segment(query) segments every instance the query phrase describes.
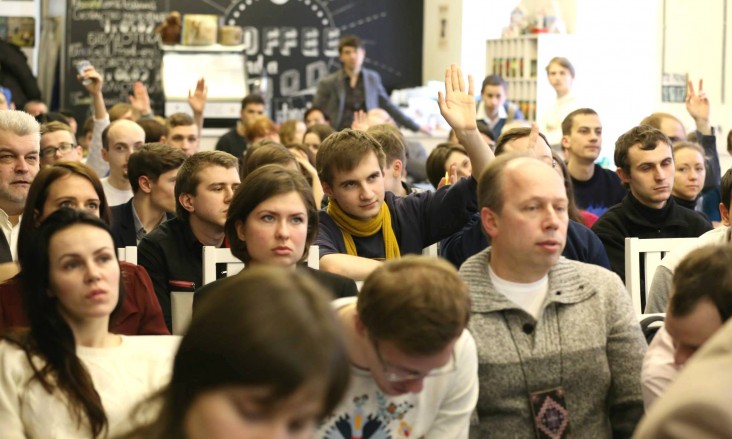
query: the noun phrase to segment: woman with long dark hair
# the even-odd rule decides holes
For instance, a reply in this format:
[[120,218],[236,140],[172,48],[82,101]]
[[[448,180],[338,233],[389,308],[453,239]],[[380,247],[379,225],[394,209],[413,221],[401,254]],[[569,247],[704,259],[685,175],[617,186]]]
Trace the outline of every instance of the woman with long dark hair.
[[88,212],[63,207],[47,217],[39,228],[29,235],[21,254],[23,296],[30,329],[6,334],[0,342],[0,422],[2,437],[43,438],[57,437],[90,438],[105,437],[128,428],[126,422],[131,410],[138,402],[164,385],[169,379],[170,361],[177,338],[156,337],[154,345],[144,338],[124,337],[109,331],[110,319],[124,301],[124,291],[112,235],[107,224]]

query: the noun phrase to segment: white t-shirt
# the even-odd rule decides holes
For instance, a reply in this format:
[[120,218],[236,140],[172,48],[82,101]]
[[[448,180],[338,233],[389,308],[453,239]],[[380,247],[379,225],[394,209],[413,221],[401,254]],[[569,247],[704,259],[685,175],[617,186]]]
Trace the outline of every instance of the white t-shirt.
[[110,207],[126,203],[128,201],[133,197],[132,189],[125,190],[121,190],[114,187],[109,183],[109,177],[104,177],[101,181],[105,195],[107,199],[108,204]]
[[[110,437],[126,432],[132,427],[129,422],[129,415],[138,403],[168,383],[171,377],[173,360],[180,340],[180,336],[122,336],[122,342],[119,346],[108,348],[91,348],[77,346],[77,355],[90,373],[95,388],[100,396],[108,420]],[[65,395],[57,390],[52,394],[47,393],[38,380],[32,380],[33,371],[23,350],[10,342],[0,340],[0,436],[4,439],[76,439],[91,436],[87,422],[79,428],[68,408]],[[42,360],[34,358],[38,368],[42,367]]]
[[[334,411],[326,418],[314,437],[332,439],[368,437],[363,432],[371,432],[370,438],[387,438],[468,439],[470,416],[476,406],[478,394],[477,353],[475,342],[471,334],[465,329],[455,345],[456,371],[424,378],[422,392],[415,394],[411,393],[395,396],[385,395],[379,388],[369,371],[352,366],[351,380],[348,391]],[[356,297],[337,299],[333,304],[336,309],[356,302]]]
[[535,282],[526,284],[513,282],[502,279],[495,274],[489,264],[489,274],[495,289],[536,319],[537,320],[548,291],[548,274]]

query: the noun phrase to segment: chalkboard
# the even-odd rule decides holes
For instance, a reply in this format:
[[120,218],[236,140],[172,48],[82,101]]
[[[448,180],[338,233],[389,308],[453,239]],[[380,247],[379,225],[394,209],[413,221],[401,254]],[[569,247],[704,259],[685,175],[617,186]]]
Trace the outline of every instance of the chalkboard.
[[127,102],[134,83],[139,80],[146,85],[156,114],[162,114],[164,99],[160,77],[161,53],[154,29],[167,15],[164,3],[158,0],[68,0],[64,71],[66,76],[62,104],[73,111],[78,120],[82,121],[89,113],[90,95],[76,78],[76,63],[81,60],[89,60],[104,77],[104,97],[107,107],[119,102]]
[[[379,71],[387,90],[421,85],[423,0],[69,0],[67,17],[66,71],[69,78],[74,78],[73,62],[86,58],[98,66],[103,66],[105,78],[105,99],[108,104],[124,101],[135,80],[141,80],[149,87],[157,115],[162,113],[163,99],[159,75],[161,55],[153,30],[170,9],[185,13],[221,15],[223,24],[234,24],[243,27],[248,79],[255,82],[266,71],[273,110],[272,116],[278,119],[297,116],[297,110],[288,114],[286,109],[301,108],[310,100],[318,80],[338,67],[337,39],[344,34],[352,33],[360,36],[367,47],[364,66]],[[66,80],[66,105],[84,111],[88,105],[88,95],[76,80]]]

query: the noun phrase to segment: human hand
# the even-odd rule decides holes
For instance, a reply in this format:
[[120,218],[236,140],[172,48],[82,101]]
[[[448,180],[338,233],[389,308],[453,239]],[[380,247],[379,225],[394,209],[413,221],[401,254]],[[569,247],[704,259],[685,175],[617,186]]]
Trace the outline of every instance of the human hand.
[[139,111],[141,115],[146,116],[152,114],[152,110],[149,95],[146,86],[142,82],[138,81],[133,84],[133,94],[129,96],[129,101],[131,105]]
[[466,92],[462,70],[453,63],[445,72],[445,94],[438,92],[438,104],[442,115],[454,130],[470,130],[477,129],[476,116],[476,105],[474,97],[474,87],[472,75],[468,75],[468,87]]
[[361,110],[354,112],[353,117],[353,121],[351,125],[351,129],[361,131],[366,131],[371,125],[367,113]]
[[103,84],[103,78],[101,74],[95,70],[93,66],[90,65],[85,67],[81,75],[77,75],[77,79],[81,81],[88,80],[88,83],[84,86],[90,94],[97,94],[101,93]]
[[700,78],[698,88],[698,93],[695,93],[693,82],[689,79],[688,84],[688,91],[686,99],[686,107],[689,114],[693,117],[695,121],[709,121],[710,107],[709,101],[703,89],[703,80]]
[[205,83],[205,78],[200,78],[197,82],[195,90],[192,93],[189,89],[188,96],[188,102],[194,114],[202,114],[204,110],[207,98],[207,87]]
[[445,177],[442,177],[436,189],[438,189],[443,186],[455,184],[458,180],[457,169],[457,163],[452,164],[447,172]]

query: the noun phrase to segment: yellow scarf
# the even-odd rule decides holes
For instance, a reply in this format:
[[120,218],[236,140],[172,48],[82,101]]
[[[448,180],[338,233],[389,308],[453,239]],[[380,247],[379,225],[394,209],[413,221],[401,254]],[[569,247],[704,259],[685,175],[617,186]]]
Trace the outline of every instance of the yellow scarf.
[[367,221],[356,219],[349,216],[342,210],[335,200],[331,198],[327,208],[327,212],[334,221],[341,231],[345,242],[346,250],[348,255],[358,256],[355,243],[352,236],[365,237],[373,235],[381,229],[385,247],[385,260],[395,259],[400,257],[400,249],[395,235],[391,225],[391,215],[387,205],[384,201],[379,212],[374,218]]

